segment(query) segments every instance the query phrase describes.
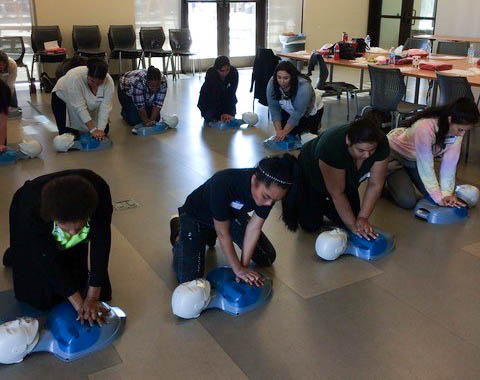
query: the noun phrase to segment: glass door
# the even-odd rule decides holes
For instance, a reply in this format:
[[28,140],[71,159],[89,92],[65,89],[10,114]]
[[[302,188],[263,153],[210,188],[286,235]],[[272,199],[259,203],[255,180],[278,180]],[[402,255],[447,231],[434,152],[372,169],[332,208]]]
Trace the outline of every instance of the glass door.
[[370,0],[370,6],[368,28],[368,32],[372,39],[373,44],[387,49],[393,46],[398,46],[404,44],[407,39],[412,36],[418,34],[433,34],[435,25],[436,7],[437,0]]
[[252,66],[257,46],[263,46],[265,42],[265,6],[266,0],[252,0],[248,1],[232,0],[184,0],[184,21],[184,25],[190,29],[192,40],[192,50],[196,52],[202,62],[202,66],[210,66],[218,55],[224,55],[230,57],[232,64],[238,67]]

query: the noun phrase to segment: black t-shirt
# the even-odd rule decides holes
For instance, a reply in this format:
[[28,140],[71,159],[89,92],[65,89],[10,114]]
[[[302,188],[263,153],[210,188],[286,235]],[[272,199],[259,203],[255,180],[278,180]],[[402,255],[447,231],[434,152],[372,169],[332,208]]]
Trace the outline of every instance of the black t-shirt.
[[364,161],[360,169],[356,168],[354,161],[348,151],[348,147],[346,143],[346,133],[349,125],[344,126],[334,127],[330,128],[323,132],[316,138],[305,144],[302,148],[299,160],[308,181],[317,191],[326,196],[328,195],[324,179],[319,166],[319,159],[334,168],[345,170],[345,182],[346,190],[355,190],[359,188],[360,183],[370,171],[375,162],[384,160],[389,156],[390,150],[386,135],[378,145],[376,150],[368,159]]
[[227,169],[218,172],[202,185],[191,193],[187,198],[183,208],[187,214],[205,224],[211,226],[215,225],[213,219],[220,221],[231,220],[237,212],[247,213],[253,210],[256,215],[265,220],[270,213],[271,207],[267,206],[258,206],[253,199],[251,192],[251,179],[256,169]]

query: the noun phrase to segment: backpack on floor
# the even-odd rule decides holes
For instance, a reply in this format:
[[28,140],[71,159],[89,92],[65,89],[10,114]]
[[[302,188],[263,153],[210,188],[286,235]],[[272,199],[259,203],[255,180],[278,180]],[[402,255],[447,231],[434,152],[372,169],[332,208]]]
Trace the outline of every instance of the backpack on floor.
[[50,78],[46,72],[42,72],[40,76],[40,80],[41,88],[47,93],[51,93],[56,83],[56,79],[54,78]]

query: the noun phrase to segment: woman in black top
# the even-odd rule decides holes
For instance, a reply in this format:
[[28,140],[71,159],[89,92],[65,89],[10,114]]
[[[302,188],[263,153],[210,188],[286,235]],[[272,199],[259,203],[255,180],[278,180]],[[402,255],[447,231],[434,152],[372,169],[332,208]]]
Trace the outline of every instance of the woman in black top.
[[[111,287],[108,274],[108,266],[111,238],[112,201],[108,184],[94,172],[84,169],[63,171],[42,176],[27,182],[14,194],[10,209],[10,247],[5,253],[3,261],[6,266],[12,265],[14,289],[16,298],[42,310],[47,310],[56,304],[68,299],[78,313],[78,317],[91,323],[104,311],[100,301],[111,300]],[[88,256],[90,244],[90,274],[88,270]]]
[[[206,245],[214,246],[216,237],[218,236],[221,248],[238,279],[261,287],[262,283],[260,274],[248,268],[251,258],[257,265],[264,266],[271,265],[276,257],[275,249],[261,230],[275,202],[282,200],[282,217],[289,229],[296,230],[298,217],[296,216],[301,170],[295,157],[287,154],[281,156],[266,158],[260,161],[256,168],[246,169],[229,169],[220,171],[187,197],[185,204],[179,208],[179,217],[172,218],[170,239],[173,246],[174,264],[178,282],[188,281],[204,276],[205,250]],[[242,249],[240,261],[237,257],[233,244],[234,243]],[[254,211],[251,219],[246,213]]]
[[202,86],[198,103],[198,107],[200,110],[205,122],[219,121],[224,121],[228,122],[234,118],[236,113],[236,105],[237,101],[236,94],[239,79],[237,69],[230,65],[229,57],[221,56],[215,60],[214,66],[208,69],[206,73],[205,82]]

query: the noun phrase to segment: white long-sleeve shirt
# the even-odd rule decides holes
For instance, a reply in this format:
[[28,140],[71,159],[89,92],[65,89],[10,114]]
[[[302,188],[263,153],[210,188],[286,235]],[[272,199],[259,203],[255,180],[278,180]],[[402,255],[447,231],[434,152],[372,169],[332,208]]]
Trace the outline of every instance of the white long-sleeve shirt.
[[59,98],[66,103],[70,123],[68,127],[84,132],[89,132],[85,124],[91,120],[94,121],[96,128],[103,131],[108,123],[109,114],[112,108],[112,102],[114,90],[114,82],[108,73],[103,84],[98,87],[97,93],[95,96],[88,86],[87,77],[88,68],[85,66],[70,69],[63,77],[59,79],[53,90]]
[[17,76],[17,64],[12,58],[8,57],[8,65],[5,71],[4,72],[0,72],[0,79],[4,81],[10,89],[12,96],[15,90],[15,84]]

